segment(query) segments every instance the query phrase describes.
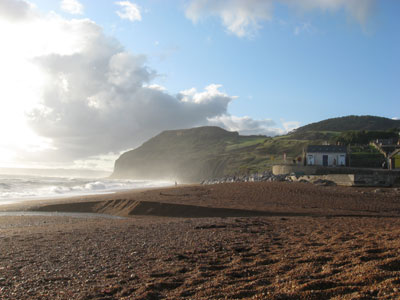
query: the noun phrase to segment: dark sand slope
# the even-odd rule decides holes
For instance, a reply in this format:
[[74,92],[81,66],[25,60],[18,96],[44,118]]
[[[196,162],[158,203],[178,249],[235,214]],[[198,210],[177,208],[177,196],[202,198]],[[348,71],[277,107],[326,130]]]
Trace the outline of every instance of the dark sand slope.
[[44,204],[40,206],[31,206],[28,210],[52,212],[74,212],[99,213],[123,216],[139,215],[189,218],[204,217],[289,216],[376,216],[395,217],[400,216],[400,190],[396,189],[357,188],[341,187],[324,187],[301,183],[282,183],[276,182],[262,183],[246,183],[224,184],[205,186],[185,186],[177,188],[169,188],[129,193],[125,193],[97,196],[91,196],[81,199],[62,200],[59,204]]
[[[396,299],[400,299],[400,194],[396,189],[385,189],[377,192],[372,189],[318,187],[306,184],[268,183],[249,184],[230,184],[214,186],[194,186],[101,196],[88,198],[72,205],[76,211],[96,211],[128,215],[132,212],[142,213],[122,220],[98,219],[78,219],[63,217],[0,217],[0,299]],[[217,213],[247,213],[268,212],[270,216],[232,217],[218,218]],[[70,204],[46,206],[42,210],[67,210]],[[179,218],[153,217],[161,211],[167,211],[166,215],[177,214]],[[208,216],[216,214],[213,218],[199,218],[198,211]],[[181,214],[194,214],[195,218],[182,218]],[[289,216],[274,216],[285,213]]]
[[134,215],[151,216],[195,218],[202,217],[224,217],[259,216],[266,215],[266,212],[246,210],[223,208],[214,208],[180,204],[167,203],[144,201],[122,200],[112,200],[101,204],[96,207],[97,212],[104,213],[113,213],[121,215],[126,215],[119,212],[126,212],[130,216]]
[[217,208],[191,205],[146,201],[140,201],[120,199],[100,202],[79,202],[71,204],[66,203],[62,204],[47,205],[40,207],[33,208],[32,211],[53,212],[66,212],[95,213],[106,214],[124,217],[135,216],[155,216],[162,217],[185,218],[212,218],[218,217],[222,218],[231,217],[243,217],[266,216],[318,216],[318,214],[306,213],[276,212],[226,208]]
[[97,213],[114,215],[127,217],[130,216],[157,216],[164,217],[187,218],[225,217],[241,217],[262,216],[271,215],[270,213],[261,211],[239,209],[221,208],[214,208],[191,205],[178,204],[146,201],[140,201],[120,199],[101,202],[83,202],[71,204],[62,204],[48,205],[33,209],[37,211],[56,212],[74,212]]

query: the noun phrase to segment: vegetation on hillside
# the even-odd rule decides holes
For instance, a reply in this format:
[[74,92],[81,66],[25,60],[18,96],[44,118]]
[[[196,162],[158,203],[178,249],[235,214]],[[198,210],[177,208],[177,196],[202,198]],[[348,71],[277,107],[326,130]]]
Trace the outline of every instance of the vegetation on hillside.
[[234,132],[229,132],[217,127],[201,127],[186,130],[166,131],[151,139],[138,148],[125,153],[116,161],[114,177],[119,177],[149,179],[176,179],[180,181],[187,181],[194,182],[213,177],[220,177],[226,175],[238,175],[264,171],[270,169],[272,165],[284,162],[284,154],[286,154],[286,161],[290,162],[294,158],[302,155],[303,149],[310,143],[322,144],[325,140],[299,140],[293,139],[289,136],[274,137],[258,136],[241,136]]
[[383,154],[379,152],[376,148],[369,145],[355,145],[350,147],[350,165],[353,167],[362,167],[377,168],[381,168],[385,158]]
[[[221,177],[225,175],[238,175],[265,171],[271,168],[274,164],[284,163],[284,154],[288,163],[302,154],[304,148],[311,144],[335,143],[339,141],[345,144],[368,144],[370,138],[386,138],[393,137],[396,131],[388,130],[400,121],[368,116],[364,117],[349,116],[351,117],[331,119],[312,124],[302,127],[287,135],[275,137],[259,136],[241,136],[236,132],[229,132],[218,127],[202,127],[183,130],[176,130],[166,131],[149,140],[137,149],[126,152],[115,163],[114,177],[119,177],[143,179],[175,179],[180,181],[195,182],[214,177]],[[376,168],[381,165],[382,155],[368,146],[360,150],[352,151],[351,158],[352,164],[359,166],[371,161]],[[310,128],[309,132],[304,128]]]
[[333,118],[314,123],[309,124],[305,126],[298,128],[292,133],[296,135],[302,134],[308,132],[332,132],[355,131],[384,131],[396,128],[400,129],[400,120],[395,120],[387,118],[382,117],[370,116],[347,116],[345,117]]
[[379,139],[392,139],[394,143],[397,143],[399,136],[399,132],[395,128],[390,130],[382,131],[364,131],[366,130],[358,131],[347,131],[340,134],[335,140],[342,144],[349,145],[353,144],[354,145],[362,145],[369,144],[371,141]]

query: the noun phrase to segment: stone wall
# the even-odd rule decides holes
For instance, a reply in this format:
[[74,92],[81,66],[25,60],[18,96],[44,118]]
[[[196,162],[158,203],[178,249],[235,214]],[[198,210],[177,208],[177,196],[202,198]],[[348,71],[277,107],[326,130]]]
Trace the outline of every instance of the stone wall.
[[392,186],[394,183],[396,178],[394,176],[390,176],[379,174],[366,175],[364,174],[331,174],[329,175],[314,175],[294,176],[290,176],[292,181],[297,181],[301,182],[306,181],[313,183],[321,180],[333,182],[338,185],[345,186],[364,186],[387,187]]
[[363,168],[333,167],[307,166],[295,165],[277,165],[273,167],[272,171],[274,175],[281,175],[281,176],[290,174],[291,181],[308,181],[313,182],[319,180],[326,180],[331,181],[339,185],[350,186],[391,186],[400,179],[400,171],[396,170],[386,170]]
[[284,175],[293,173],[303,175],[312,175],[316,174],[318,168],[317,166],[313,166],[293,165],[274,165],[272,168],[272,173],[275,175]]

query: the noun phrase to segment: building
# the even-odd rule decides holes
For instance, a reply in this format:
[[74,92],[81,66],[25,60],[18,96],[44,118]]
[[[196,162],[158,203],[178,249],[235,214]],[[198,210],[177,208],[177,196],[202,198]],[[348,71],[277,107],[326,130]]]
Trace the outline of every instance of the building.
[[397,141],[397,144],[394,143],[393,140],[389,140],[388,143],[381,142],[387,140],[377,140],[372,142],[371,141],[370,145],[374,146],[379,152],[383,154],[385,158],[385,162],[383,166],[384,168],[393,169],[400,169],[400,140]]
[[306,164],[309,165],[333,166],[346,166],[347,150],[347,146],[327,145],[309,145],[305,152]]
[[393,169],[400,169],[400,152],[396,154],[393,157]]
[[400,148],[398,148],[390,154],[389,154],[387,158],[389,163],[389,169],[400,169]]
[[373,142],[376,144],[382,146],[392,145],[395,144],[393,139],[377,139]]

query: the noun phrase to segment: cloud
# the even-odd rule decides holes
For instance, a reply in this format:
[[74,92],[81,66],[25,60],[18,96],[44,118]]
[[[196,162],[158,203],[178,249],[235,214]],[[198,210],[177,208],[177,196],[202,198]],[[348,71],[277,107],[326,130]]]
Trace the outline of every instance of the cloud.
[[274,136],[284,134],[288,130],[277,127],[277,124],[273,120],[269,119],[255,120],[248,116],[240,117],[225,114],[208,119],[209,124],[212,125],[222,127],[230,131],[237,131],[243,135],[260,135]]
[[[147,65],[146,56],[130,53],[116,40],[105,35],[101,27],[89,19],[66,19],[54,13],[47,15],[36,14],[35,18],[21,22],[0,20],[0,33],[4,42],[1,52],[8,54],[0,57],[0,79],[3,84],[0,94],[0,99],[7,99],[0,103],[0,134],[2,138],[0,145],[0,154],[11,156],[20,163],[29,162],[41,165],[66,166],[74,163],[82,167],[87,161],[92,167],[96,161],[104,166],[111,167],[113,155],[117,155],[122,151],[138,146],[145,141],[163,130],[185,128],[214,124],[246,134],[266,134],[271,135],[283,132],[283,129],[277,130],[275,124],[270,120],[253,120],[248,117],[237,117],[228,115],[228,106],[235,98],[224,91],[221,85],[211,84],[200,90],[193,88],[184,90],[174,95],[152,81],[159,75]],[[25,13],[35,15],[35,10],[31,8]]]
[[354,18],[360,23],[364,23],[373,11],[376,0],[304,0],[300,1],[296,0],[282,0],[290,6],[295,8],[301,11],[306,12],[317,10],[325,12],[335,12],[343,10],[348,14]]
[[240,37],[248,36],[253,34],[261,27],[260,23],[272,19],[272,2],[268,0],[248,0],[244,1],[240,0],[192,0],[185,11],[186,16],[195,23],[204,18],[210,16],[216,16],[220,18],[223,24],[227,29],[230,32]]
[[376,0],[281,0],[248,0],[244,1],[240,0],[191,0],[185,10],[186,17],[196,23],[200,20],[211,16],[220,18],[223,25],[229,32],[234,34],[239,37],[252,36],[262,27],[262,23],[273,20],[273,9],[275,4],[282,4],[292,9],[305,13],[314,11],[331,12],[336,12],[342,10],[362,24],[367,20],[368,16],[372,13]]
[[294,33],[295,35],[299,35],[303,33],[313,33],[315,30],[313,26],[308,22],[306,22],[299,25],[294,28]]
[[18,21],[26,19],[32,16],[34,14],[33,13],[32,9],[33,5],[25,1],[21,0],[1,0],[0,3],[0,17],[6,19],[14,21]]
[[139,21],[143,20],[142,19],[141,12],[139,6],[129,1],[118,1],[120,2],[115,2],[115,4],[120,6],[123,8],[120,10],[116,11],[117,15],[122,19],[126,19],[132,22]]
[[[170,129],[186,128],[203,125],[216,125],[245,134],[261,134],[272,135],[283,134],[285,130],[277,128],[272,120],[254,120],[249,117],[236,117],[228,114],[227,109],[230,102],[236,98],[221,91],[222,85],[210,84],[202,92],[194,88],[183,91],[174,96],[167,93],[163,87],[149,83],[156,75],[154,71],[147,68],[145,58],[127,53],[120,45],[104,42],[105,37],[100,33],[86,49],[80,53],[68,56],[62,55],[48,55],[37,59],[37,63],[44,69],[51,81],[47,84],[42,104],[30,114],[30,123],[39,135],[51,139],[57,151],[50,151],[46,157],[50,159],[80,160],[103,153],[113,153],[136,146],[163,130]],[[100,45],[104,46],[101,53],[96,52]],[[51,153],[57,156],[52,157]]]
[[82,15],[84,12],[84,8],[82,4],[79,1],[75,0],[62,0],[61,3],[61,9],[71,14]]
[[[98,25],[87,19],[68,21],[61,19],[64,28],[73,30],[67,32],[74,32],[71,43],[85,36],[85,41],[78,50],[68,53],[53,52],[38,56],[33,60],[45,76],[45,81],[40,102],[29,114],[29,125],[40,136],[51,140],[54,150],[38,153],[40,159],[70,161],[112,152],[116,153],[136,146],[163,130],[185,128],[207,124],[207,119],[226,113],[228,105],[234,98],[220,91],[221,86],[212,84],[206,87],[204,91],[193,89],[187,90],[173,96],[158,86],[150,84],[158,74],[146,66],[146,56],[130,54],[117,41],[106,37]],[[33,160],[33,154],[27,157]]]
[[145,86],[145,87],[156,90],[161,91],[167,91],[167,89],[163,86],[156,84],[152,84]]
[[301,123],[297,121],[287,121],[281,120],[283,128],[284,128],[284,132],[287,133],[291,131],[300,127]]

